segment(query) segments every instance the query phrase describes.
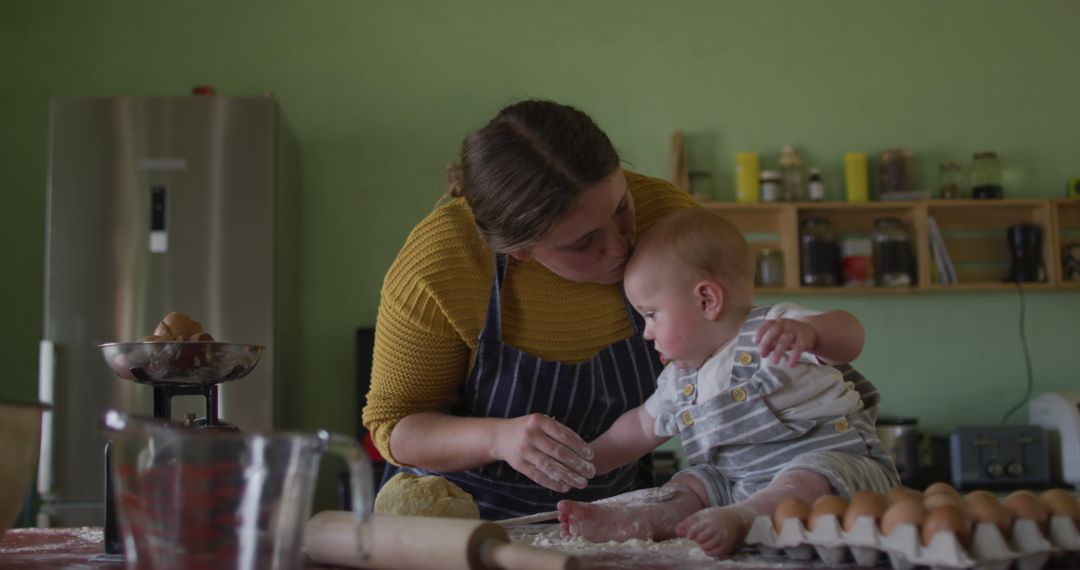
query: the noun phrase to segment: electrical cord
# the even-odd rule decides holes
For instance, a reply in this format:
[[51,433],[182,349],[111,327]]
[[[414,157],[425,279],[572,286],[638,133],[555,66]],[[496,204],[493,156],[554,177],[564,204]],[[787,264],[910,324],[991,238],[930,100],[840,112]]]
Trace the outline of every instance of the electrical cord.
[[1033,389],[1033,376],[1029,349],[1026,337],[1025,326],[1025,297],[1021,282],[1017,279],[1016,284],[1020,300],[1019,333],[1024,355],[1027,378],[1027,382],[1026,391],[1022,399],[1007,412],[1001,420],[1001,424],[1005,425],[1013,414],[1024,406],[1031,396]]

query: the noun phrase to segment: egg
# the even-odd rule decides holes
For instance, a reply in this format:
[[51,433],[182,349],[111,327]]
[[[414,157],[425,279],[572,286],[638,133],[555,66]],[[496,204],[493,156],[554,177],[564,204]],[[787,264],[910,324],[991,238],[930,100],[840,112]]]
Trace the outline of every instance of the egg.
[[834,515],[838,522],[842,521],[845,513],[848,507],[848,502],[845,498],[834,495],[826,495],[818,498],[811,507],[808,521],[808,530],[814,530],[818,518],[827,515]]
[[995,495],[986,491],[974,491],[964,497],[964,504],[969,514],[976,523],[988,523],[996,525],[1003,537],[1008,540],[1011,535],[1013,516],[999,501]]
[[950,532],[954,534],[962,545],[967,546],[971,539],[971,523],[961,507],[953,505],[945,505],[929,511],[923,521],[922,530],[923,545],[929,545],[935,536],[941,532]]
[[1051,489],[1043,493],[1040,497],[1041,501],[1052,516],[1072,518],[1080,527],[1080,505],[1070,492],[1063,489]]
[[916,498],[920,501],[922,501],[924,496],[923,492],[902,485],[892,488],[888,493],[888,502],[890,505],[910,496]]
[[887,508],[887,500],[885,496],[880,494],[868,491],[859,491],[853,496],[847,509],[844,515],[843,526],[844,530],[850,531],[858,519],[867,516],[872,517],[877,523]]
[[928,512],[940,506],[951,505],[960,508],[964,507],[963,498],[959,495],[953,495],[946,492],[940,492],[938,493],[925,495],[923,502]]
[[928,486],[923,494],[927,497],[939,494],[945,494],[960,498],[961,494],[955,488],[948,484],[943,482],[937,482]]
[[907,497],[901,499],[889,506],[882,516],[880,527],[881,533],[885,535],[890,535],[898,525],[905,524],[910,524],[918,528],[925,517],[926,511],[922,501],[917,497]]
[[784,521],[793,518],[800,520],[805,527],[810,513],[810,507],[803,501],[797,498],[787,498],[780,502],[774,510],[773,517],[773,524],[776,531],[781,532]]
[[1022,520],[1033,520],[1044,533],[1046,529],[1048,521],[1048,511],[1038,496],[1031,492],[1026,490],[1020,490],[1009,495],[1001,502],[1002,506],[1014,516],[1017,521]]

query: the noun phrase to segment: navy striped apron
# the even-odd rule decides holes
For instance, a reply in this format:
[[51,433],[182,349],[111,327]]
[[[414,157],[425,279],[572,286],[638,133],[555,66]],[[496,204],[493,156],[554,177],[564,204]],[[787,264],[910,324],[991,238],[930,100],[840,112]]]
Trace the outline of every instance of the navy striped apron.
[[[586,441],[592,441],[608,429],[621,414],[643,403],[654,390],[661,365],[653,344],[642,339],[644,323],[623,296],[623,302],[633,327],[633,335],[599,351],[592,359],[578,363],[565,363],[541,359],[502,342],[501,329],[501,288],[505,278],[507,261],[505,255],[495,255],[496,268],[485,323],[479,336],[476,356],[472,371],[462,387],[462,408],[456,412],[462,416],[512,418],[534,413],[546,414],[572,429]],[[648,454],[643,460],[592,479],[584,489],[560,493],[541,487],[502,461],[461,472],[435,473],[452,481],[474,496],[482,518],[495,520],[553,510],[557,501],[564,499],[592,501],[639,488],[653,486],[651,460]],[[384,482],[401,469],[422,475],[431,473],[417,468],[397,468],[388,464]]]

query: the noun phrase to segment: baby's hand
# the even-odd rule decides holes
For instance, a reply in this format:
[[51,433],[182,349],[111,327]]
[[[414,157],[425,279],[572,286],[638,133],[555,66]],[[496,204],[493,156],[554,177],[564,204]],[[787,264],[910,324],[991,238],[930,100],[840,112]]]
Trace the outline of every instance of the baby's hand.
[[797,364],[802,353],[812,350],[816,343],[816,331],[812,326],[805,322],[793,319],[782,318],[777,320],[766,320],[758,329],[755,337],[762,359],[768,358],[771,354],[773,364],[778,364],[784,356],[790,352],[790,356],[787,363],[787,367],[793,367]]

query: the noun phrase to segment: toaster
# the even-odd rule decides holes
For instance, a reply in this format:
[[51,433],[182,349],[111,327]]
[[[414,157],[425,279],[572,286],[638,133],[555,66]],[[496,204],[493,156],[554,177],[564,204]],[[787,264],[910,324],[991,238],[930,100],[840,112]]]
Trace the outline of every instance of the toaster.
[[1029,423],[1043,428],[1048,434],[1052,474],[1056,480],[1080,488],[1080,392],[1066,393],[1047,392],[1039,395],[1029,402]]
[[1048,444],[1045,430],[1038,426],[981,426],[959,427],[952,431],[949,438],[952,486],[962,490],[977,489],[1041,488],[1051,485],[1051,475]]

